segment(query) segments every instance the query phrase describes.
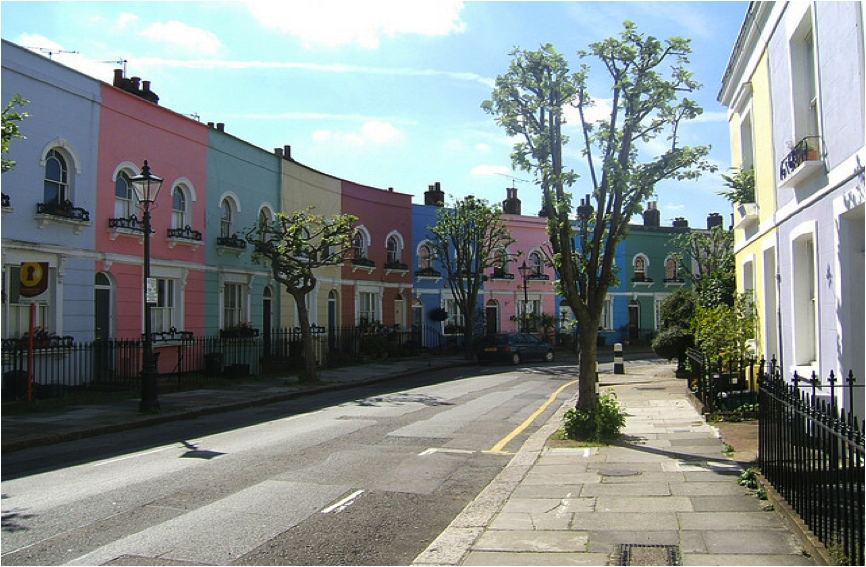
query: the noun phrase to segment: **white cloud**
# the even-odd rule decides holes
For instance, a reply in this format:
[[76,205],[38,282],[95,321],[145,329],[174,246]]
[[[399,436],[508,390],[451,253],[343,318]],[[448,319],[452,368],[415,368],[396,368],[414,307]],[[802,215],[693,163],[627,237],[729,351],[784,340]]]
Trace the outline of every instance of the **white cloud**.
[[404,136],[400,130],[388,122],[371,120],[364,123],[358,131],[315,130],[312,135],[315,142],[334,142],[358,148],[391,144],[399,144],[403,142]]
[[474,146],[477,151],[484,152],[486,153],[491,151],[491,147],[488,144],[484,143],[479,143]]
[[179,21],[170,21],[165,23],[158,22],[153,24],[143,31],[141,35],[154,41],[168,43],[179,47],[188,52],[196,52],[208,55],[217,55],[223,50],[223,44],[213,32],[193,27]]
[[248,6],[253,16],[263,25],[301,39],[305,47],[323,46],[330,47],[353,44],[369,49],[377,48],[383,35],[391,37],[403,34],[411,34],[431,36],[463,32],[467,25],[459,18],[463,5],[462,0],[413,1],[397,0],[375,0],[348,2],[342,0],[320,1],[280,1],[249,0]]
[[120,29],[124,29],[129,25],[134,23],[138,21],[139,17],[135,14],[127,13],[123,13],[118,16],[117,24]]
[[508,175],[512,173],[512,169],[506,166],[484,165],[473,167],[470,173],[472,176],[481,177],[496,175]]

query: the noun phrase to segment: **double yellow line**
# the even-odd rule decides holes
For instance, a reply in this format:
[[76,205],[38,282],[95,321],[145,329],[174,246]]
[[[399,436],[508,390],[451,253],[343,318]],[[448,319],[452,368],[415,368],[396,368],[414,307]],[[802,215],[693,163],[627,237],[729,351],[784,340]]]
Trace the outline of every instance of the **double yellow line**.
[[499,442],[493,448],[484,452],[491,453],[503,453],[504,447],[514,439],[518,435],[526,429],[534,420],[546,410],[548,406],[552,403],[564,389],[578,382],[578,379],[565,384],[552,394],[546,402],[520,425]]

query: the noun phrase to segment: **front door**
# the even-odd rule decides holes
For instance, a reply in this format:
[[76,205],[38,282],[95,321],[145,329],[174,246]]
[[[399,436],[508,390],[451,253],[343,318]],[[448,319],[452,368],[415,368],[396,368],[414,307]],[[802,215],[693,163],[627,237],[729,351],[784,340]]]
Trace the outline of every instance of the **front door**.
[[629,305],[629,340],[636,340],[639,338],[640,322],[640,306],[638,302],[633,299]]

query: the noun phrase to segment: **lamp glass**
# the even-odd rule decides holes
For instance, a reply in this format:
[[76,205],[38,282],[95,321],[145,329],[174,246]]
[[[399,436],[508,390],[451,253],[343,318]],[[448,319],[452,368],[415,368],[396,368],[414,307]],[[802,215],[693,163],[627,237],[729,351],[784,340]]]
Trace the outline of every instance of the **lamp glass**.
[[130,182],[133,186],[136,192],[140,197],[141,202],[151,203],[155,201],[163,183],[163,179],[152,174],[146,159],[140,174],[130,178]]

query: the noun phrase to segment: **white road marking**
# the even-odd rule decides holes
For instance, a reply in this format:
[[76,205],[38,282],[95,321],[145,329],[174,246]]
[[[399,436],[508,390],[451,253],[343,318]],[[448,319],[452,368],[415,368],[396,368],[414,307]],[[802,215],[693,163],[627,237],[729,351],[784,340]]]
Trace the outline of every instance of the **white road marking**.
[[334,504],[326,508],[321,511],[322,514],[327,514],[333,512],[338,513],[342,511],[352,504],[357,497],[365,491],[363,490],[359,490],[354,493]]

